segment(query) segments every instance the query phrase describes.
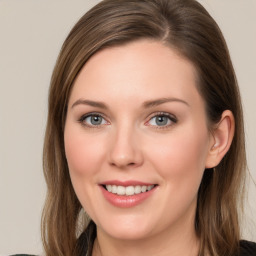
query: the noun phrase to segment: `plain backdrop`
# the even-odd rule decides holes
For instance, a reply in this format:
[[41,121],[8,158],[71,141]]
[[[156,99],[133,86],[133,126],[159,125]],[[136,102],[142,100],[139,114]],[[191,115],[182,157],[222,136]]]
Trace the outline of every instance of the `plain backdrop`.
[[[93,0],[0,0],[0,254],[25,253],[42,254],[42,248],[40,237],[40,219],[46,190],[42,170],[42,150],[47,111],[47,96],[51,73],[61,46],[68,33],[77,20],[91,7],[99,1]],[[202,0],[201,2],[216,20],[222,30],[227,41],[240,86],[244,108],[249,169],[252,177],[256,181],[256,104],[255,100],[256,92],[256,0]],[[256,230],[255,226],[256,220],[256,188],[252,181],[248,186],[249,192],[248,203],[250,207],[246,208],[246,220],[243,225],[244,231],[244,238],[256,240]]]

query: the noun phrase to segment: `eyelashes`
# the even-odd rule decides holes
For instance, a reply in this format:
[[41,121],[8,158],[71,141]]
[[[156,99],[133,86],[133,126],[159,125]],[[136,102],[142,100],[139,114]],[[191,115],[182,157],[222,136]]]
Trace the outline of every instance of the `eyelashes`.
[[152,126],[158,129],[168,128],[173,125],[177,123],[178,120],[177,119],[175,116],[169,113],[163,112],[157,112],[159,113],[154,113],[150,118],[145,124],[145,125],[150,126]]
[[96,128],[98,128],[102,126],[102,125],[106,125],[110,124],[102,114],[98,113],[88,113],[88,114],[81,116],[81,117],[78,121],[83,125],[87,127]]
[[[156,129],[164,129],[169,128],[174,125],[178,122],[178,119],[173,115],[169,113],[165,112],[159,112],[152,114],[144,124],[144,125],[149,126]],[[110,125],[111,124],[103,114],[97,112],[93,112],[81,116],[78,121],[84,126],[90,128],[101,128],[106,125]]]

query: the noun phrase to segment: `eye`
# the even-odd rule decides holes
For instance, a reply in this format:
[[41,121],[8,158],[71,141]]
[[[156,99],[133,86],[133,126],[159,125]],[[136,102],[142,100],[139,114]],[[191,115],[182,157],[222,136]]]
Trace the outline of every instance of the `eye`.
[[89,126],[99,126],[108,124],[108,122],[99,114],[88,114],[83,116],[82,116],[79,121],[84,125]]
[[173,116],[167,113],[161,113],[152,117],[147,123],[148,125],[160,127],[168,127],[173,124],[176,123],[177,123],[177,119]]

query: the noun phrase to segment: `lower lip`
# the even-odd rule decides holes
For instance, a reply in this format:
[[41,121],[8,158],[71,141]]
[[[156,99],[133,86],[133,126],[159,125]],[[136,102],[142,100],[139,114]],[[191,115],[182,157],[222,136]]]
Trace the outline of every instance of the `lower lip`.
[[117,207],[126,208],[132,207],[140,204],[150,197],[155,191],[156,187],[156,186],[152,189],[149,191],[142,193],[129,196],[125,196],[114,194],[110,192],[109,192],[102,186],[100,186],[100,187],[105,198],[108,202]]

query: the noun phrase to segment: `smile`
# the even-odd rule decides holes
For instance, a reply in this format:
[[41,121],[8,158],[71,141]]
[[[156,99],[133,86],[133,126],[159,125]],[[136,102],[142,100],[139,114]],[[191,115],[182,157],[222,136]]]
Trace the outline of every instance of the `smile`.
[[109,192],[113,194],[121,195],[132,196],[132,195],[144,193],[151,190],[155,187],[155,185],[151,185],[145,186],[146,185],[141,186],[139,185],[133,186],[129,186],[111,185],[104,185],[104,188]]
[[138,181],[125,181],[125,182],[114,180],[116,181],[107,181],[103,183],[99,184],[99,189],[100,188],[105,199],[111,204],[116,207],[126,208],[133,207],[142,203],[150,198],[156,193],[157,189],[159,186],[158,184],[154,184],[146,183]]

